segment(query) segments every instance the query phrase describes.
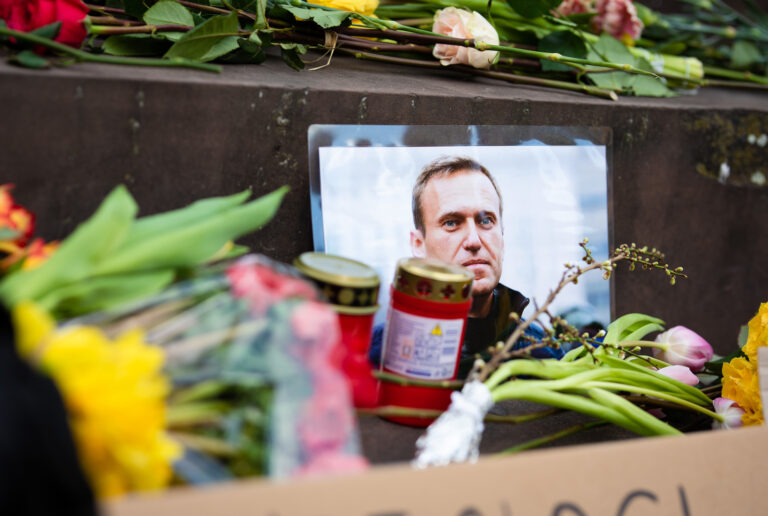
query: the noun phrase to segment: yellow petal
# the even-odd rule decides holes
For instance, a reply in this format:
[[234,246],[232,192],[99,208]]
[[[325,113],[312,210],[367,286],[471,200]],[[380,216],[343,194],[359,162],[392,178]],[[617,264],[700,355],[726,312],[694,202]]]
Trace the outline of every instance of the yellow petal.
[[23,356],[28,357],[34,352],[53,331],[55,327],[55,321],[48,313],[35,304],[29,301],[22,301],[12,309],[12,318],[16,334],[17,351]]

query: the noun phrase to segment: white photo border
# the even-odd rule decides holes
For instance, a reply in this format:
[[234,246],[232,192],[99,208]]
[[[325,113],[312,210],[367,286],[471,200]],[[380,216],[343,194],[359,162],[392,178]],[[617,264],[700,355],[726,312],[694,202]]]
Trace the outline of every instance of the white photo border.
[[[316,250],[359,260],[376,268],[381,280],[380,308],[376,322],[383,321],[395,264],[398,258],[410,256],[409,233],[412,227],[411,192],[413,181],[425,164],[438,156],[469,156],[487,167],[499,185],[504,202],[505,250],[502,283],[534,299],[543,299],[560,277],[563,263],[580,259],[583,254],[577,243],[587,236],[596,258],[604,257],[614,247],[611,168],[612,131],[605,127],[517,126],[352,125],[311,125],[308,132],[309,147],[310,197],[314,246]],[[570,321],[577,325],[591,318],[606,326],[614,316],[613,280],[604,281],[597,272],[586,277],[577,285],[568,287],[553,308],[557,313],[567,313]]]

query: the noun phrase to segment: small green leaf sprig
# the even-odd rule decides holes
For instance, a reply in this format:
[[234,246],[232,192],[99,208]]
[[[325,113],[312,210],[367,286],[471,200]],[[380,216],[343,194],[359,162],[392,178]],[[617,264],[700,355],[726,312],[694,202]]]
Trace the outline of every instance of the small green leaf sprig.
[[[576,411],[622,427],[641,435],[673,435],[681,432],[645,411],[640,405],[664,405],[700,413],[717,420],[723,418],[713,411],[711,399],[700,390],[658,373],[657,369],[670,365],[662,361],[636,353],[643,347],[653,347],[655,343],[642,340],[647,334],[664,329],[663,321],[641,314],[628,314],[617,319],[594,337],[579,331],[562,318],[549,313],[549,306],[564,287],[571,283],[576,284],[582,275],[593,270],[600,270],[608,280],[619,262],[628,261],[630,271],[639,265],[645,270],[662,269],[673,285],[676,277],[686,277],[681,267],[672,268],[665,262],[663,253],[654,248],[640,247],[633,243],[620,245],[606,261],[595,259],[586,239],[579,244],[584,251],[583,264],[566,263],[560,282],[528,320],[520,321],[506,342],[499,342],[490,349],[491,359],[486,363],[478,359],[469,379],[483,381],[490,391],[494,402],[517,399],[541,403],[561,409]],[[512,350],[519,339],[529,340],[524,334],[525,329],[545,315],[552,325],[544,338],[521,349]],[[533,349],[544,346],[559,346],[565,343],[581,344],[559,359],[508,359],[528,356]]]
[[[671,268],[665,261],[664,254],[655,248],[650,249],[646,246],[638,247],[635,243],[619,245],[608,259],[599,261],[594,257],[587,238],[578,244],[584,251],[583,264],[566,263],[559,283],[548,295],[543,304],[539,307],[534,300],[535,311],[531,318],[521,322],[516,314],[510,314],[511,321],[520,322],[505,342],[498,342],[488,349],[492,356],[487,363],[480,359],[477,360],[469,377],[484,381],[504,362],[512,358],[530,356],[530,352],[540,347],[558,347],[564,343],[573,343],[588,344],[590,335],[581,333],[562,318],[554,315],[549,311],[549,307],[560,292],[569,284],[577,284],[581,276],[593,270],[600,270],[604,279],[609,280],[619,262],[626,261],[630,263],[629,270],[635,270],[638,264],[645,270],[657,269],[663,270],[673,286],[677,277],[687,278],[682,267]],[[546,336],[537,342],[525,335],[525,330],[535,322],[544,327],[550,326],[545,330]],[[518,349],[513,349],[519,340],[529,341],[529,345]],[[544,325],[540,319],[546,315],[551,325]],[[591,345],[584,348],[591,350]]]

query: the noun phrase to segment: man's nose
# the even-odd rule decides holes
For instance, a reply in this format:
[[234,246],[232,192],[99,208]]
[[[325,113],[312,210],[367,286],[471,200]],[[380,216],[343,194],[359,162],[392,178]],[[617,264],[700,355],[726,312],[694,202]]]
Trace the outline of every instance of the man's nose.
[[481,243],[476,224],[475,224],[474,220],[469,220],[466,225],[466,232],[465,237],[463,243],[463,247],[467,250],[472,252],[476,252],[480,250],[482,244]]

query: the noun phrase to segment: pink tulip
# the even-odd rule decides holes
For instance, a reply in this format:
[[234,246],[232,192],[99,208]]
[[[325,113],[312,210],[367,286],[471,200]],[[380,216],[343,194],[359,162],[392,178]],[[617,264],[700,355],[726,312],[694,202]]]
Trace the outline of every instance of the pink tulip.
[[656,341],[661,347],[654,349],[654,356],[672,365],[682,365],[688,367],[694,372],[698,372],[702,370],[706,362],[712,359],[713,350],[710,344],[695,332],[682,326],[676,326],[657,336]]
[[693,386],[697,385],[699,381],[698,377],[687,367],[682,365],[672,365],[658,370],[658,373],[688,385]]
[[742,416],[744,412],[735,401],[728,398],[719,397],[713,400],[713,405],[716,413],[724,418],[722,421],[713,420],[713,429],[734,429],[742,426]]

